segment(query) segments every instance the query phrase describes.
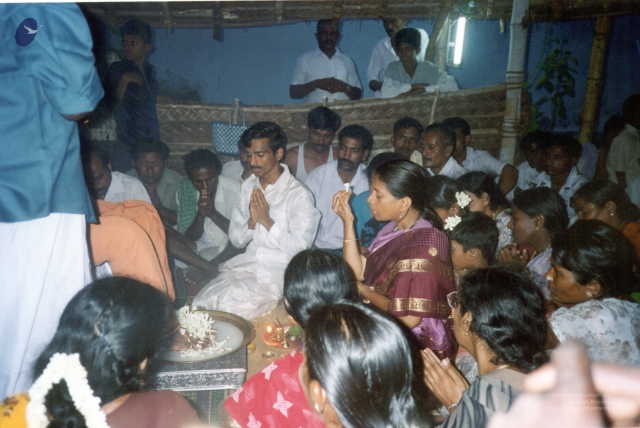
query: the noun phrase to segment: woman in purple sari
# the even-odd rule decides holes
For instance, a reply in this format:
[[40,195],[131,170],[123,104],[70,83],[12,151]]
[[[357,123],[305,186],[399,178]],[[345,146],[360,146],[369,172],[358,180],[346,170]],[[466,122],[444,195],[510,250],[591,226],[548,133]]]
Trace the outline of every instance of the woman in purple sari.
[[451,311],[445,296],[456,289],[450,257],[450,244],[446,236],[440,229],[441,221],[427,204],[427,172],[418,165],[406,160],[395,160],[379,166],[373,173],[368,201],[373,215],[378,221],[390,221],[380,232],[369,248],[370,254],[366,259],[359,253],[356,236],[353,225],[354,217],[348,204],[351,194],[345,191],[338,192],[334,197],[333,208],[344,222],[344,258],[353,270],[359,282],[359,292],[363,301],[382,309],[408,326],[420,342],[422,348],[430,348],[441,358],[454,358],[457,346],[452,331]]

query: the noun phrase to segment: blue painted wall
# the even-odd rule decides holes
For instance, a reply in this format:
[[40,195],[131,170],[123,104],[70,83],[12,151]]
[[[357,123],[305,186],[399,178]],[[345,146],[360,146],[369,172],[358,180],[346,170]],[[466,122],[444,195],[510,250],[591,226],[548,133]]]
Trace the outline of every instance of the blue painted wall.
[[[315,47],[315,22],[274,26],[223,30],[224,42],[213,41],[211,29],[154,29],[154,48],[148,60],[158,68],[158,75],[163,84],[176,88],[196,90],[204,103],[231,103],[236,97],[246,104],[288,104],[298,102],[289,98],[288,90],[297,58]],[[610,115],[619,112],[622,101],[629,95],[640,91],[640,57],[637,42],[640,38],[640,15],[613,17],[611,36],[599,115],[599,129]],[[448,70],[463,88],[474,88],[503,82],[507,64],[509,44],[509,23],[505,22],[502,34],[499,21],[474,20],[467,24],[462,67]],[[578,130],[585,88],[595,20],[581,20],[553,24],[535,23],[530,26],[527,60],[527,72],[533,73],[541,56],[549,52],[544,42],[548,36],[568,40],[566,46],[577,59],[576,98],[566,98],[568,118],[557,125],[555,130],[574,132]],[[371,97],[372,93],[364,82],[372,48],[385,34],[380,20],[343,21],[340,48],[354,60],[364,88],[364,97]],[[434,21],[412,20],[407,26],[423,28],[430,34]],[[533,91],[533,100],[540,98],[542,93]],[[111,44],[119,43],[118,36],[112,36]]]

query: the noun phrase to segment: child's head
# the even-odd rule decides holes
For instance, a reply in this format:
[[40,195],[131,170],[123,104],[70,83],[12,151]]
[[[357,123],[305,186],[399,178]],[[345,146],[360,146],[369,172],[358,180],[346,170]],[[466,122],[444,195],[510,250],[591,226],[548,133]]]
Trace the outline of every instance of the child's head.
[[546,161],[545,150],[552,136],[549,132],[539,130],[531,132],[525,135],[520,142],[519,147],[523,150],[526,160],[531,167],[536,169],[540,172],[545,171]]
[[461,220],[453,229],[446,232],[451,242],[451,254],[454,271],[458,272],[465,269],[474,269],[485,268],[493,264],[498,243],[499,237],[499,233],[495,221],[479,212],[474,212],[464,216]]
[[123,53],[126,59],[136,62],[144,61],[145,57],[151,49],[151,27],[144,21],[137,19],[131,19],[124,24],[121,30]]
[[549,176],[555,176],[568,174],[577,163],[582,153],[582,145],[578,140],[572,137],[564,135],[554,135],[546,149],[546,156],[547,160],[546,171]]
[[441,175],[437,175],[429,178],[428,183],[428,201],[430,206],[438,215],[444,224],[448,218],[457,215],[461,209],[455,194],[462,191],[462,189],[456,180],[446,176]]

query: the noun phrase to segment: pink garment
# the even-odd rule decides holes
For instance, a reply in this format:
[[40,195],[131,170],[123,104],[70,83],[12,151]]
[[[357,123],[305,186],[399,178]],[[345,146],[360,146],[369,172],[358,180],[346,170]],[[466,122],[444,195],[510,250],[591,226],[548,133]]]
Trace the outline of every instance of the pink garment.
[[297,428],[301,427],[310,428],[323,428],[324,424],[315,414],[308,403],[298,376],[299,369],[304,361],[304,355],[294,351],[272,363],[260,372],[255,374],[225,401],[225,407],[230,416],[242,427],[260,427]]

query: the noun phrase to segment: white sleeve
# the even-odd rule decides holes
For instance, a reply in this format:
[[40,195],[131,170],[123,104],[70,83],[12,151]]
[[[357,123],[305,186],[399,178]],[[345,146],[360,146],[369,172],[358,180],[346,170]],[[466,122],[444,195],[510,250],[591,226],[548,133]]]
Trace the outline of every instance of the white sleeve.
[[394,78],[396,76],[395,69],[395,62],[391,62],[387,67],[381,90],[381,98],[392,98],[396,97],[401,94],[407,92],[411,90],[411,83],[402,83]]
[[359,87],[362,91],[362,86],[358,76],[356,68],[354,63],[352,59],[348,58],[345,65],[347,69],[347,83],[351,86]]
[[424,90],[428,93],[435,92],[437,86],[438,88],[439,86],[440,92],[446,92],[455,91],[459,90],[459,86],[453,77],[449,75],[445,70],[440,75],[440,76],[436,85],[434,86],[427,86]]
[[482,150],[481,156],[478,160],[478,165],[477,170],[484,172],[488,174],[493,174],[499,177],[503,169],[507,164],[507,162],[502,161],[494,157],[486,151]]
[[249,202],[248,193],[242,189],[234,205],[231,216],[229,231],[229,238],[234,247],[241,248],[248,244],[254,237],[255,228],[253,229],[249,229],[247,223],[250,217],[248,208]]
[[425,30],[419,28],[417,29],[420,33],[421,37],[421,46],[420,51],[417,56],[417,60],[420,61],[424,61],[425,59],[425,55],[429,42],[429,36]]
[[127,199],[135,199],[144,201],[152,204],[148,193],[145,188],[143,184],[135,178],[131,177],[132,178],[131,187],[127,191],[128,195]]
[[382,81],[384,78],[384,70],[379,51],[379,44],[376,44],[373,49],[367,73],[367,83],[373,80]]
[[307,76],[305,64],[305,55],[299,57],[297,61],[292,80],[291,85],[299,85],[307,83]]
[[270,240],[282,251],[291,257],[303,250],[311,248],[317,232],[321,214],[315,207],[314,198],[310,191],[301,186],[292,190],[288,196],[293,202],[288,204],[287,211],[287,218],[286,222],[277,222],[273,224],[268,234]]

